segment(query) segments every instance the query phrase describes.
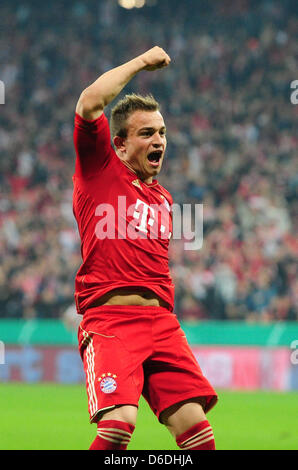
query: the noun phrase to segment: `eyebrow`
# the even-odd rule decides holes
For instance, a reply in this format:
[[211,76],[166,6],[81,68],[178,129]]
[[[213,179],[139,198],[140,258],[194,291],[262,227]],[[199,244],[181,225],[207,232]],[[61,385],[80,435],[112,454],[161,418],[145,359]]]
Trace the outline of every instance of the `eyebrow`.
[[[148,126],[149,127],[143,127],[138,130],[138,132],[141,132],[145,130],[150,131],[155,131],[156,129],[156,128]],[[164,131],[166,130],[166,126],[162,126],[159,130],[159,131],[164,130]]]

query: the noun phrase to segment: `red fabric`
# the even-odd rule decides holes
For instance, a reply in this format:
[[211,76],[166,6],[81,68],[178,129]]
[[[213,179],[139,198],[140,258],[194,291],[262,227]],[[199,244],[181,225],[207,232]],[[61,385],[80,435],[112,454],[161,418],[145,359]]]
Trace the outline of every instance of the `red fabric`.
[[97,432],[98,434],[93,442],[88,450],[126,450],[132,434],[135,428],[135,426],[131,424],[124,422],[116,420],[103,420],[98,423],[98,428]]
[[108,122],[104,114],[94,121],[88,121],[75,114],[74,142],[77,156],[73,181],[74,185],[73,206],[81,239],[81,250],[83,262],[77,274],[75,284],[75,296],[78,313],[84,314],[87,308],[98,298],[112,289],[125,288],[153,291],[167,303],[172,311],[174,302],[174,289],[168,265],[168,254],[169,238],[172,232],[171,195],[155,180],[150,184],[144,183],[138,179],[136,174],[120,160],[111,146]]
[[175,314],[161,307],[115,306],[101,306],[87,310],[79,329],[79,346],[85,369],[89,412],[91,423],[98,419],[99,411],[116,405],[127,404],[138,406],[139,398],[143,395],[158,418],[163,411],[173,405],[189,398],[203,396],[207,397],[207,411],[216,404],[217,397],[214,390],[208,381],[203,375],[196,359],[192,353]]
[[212,429],[207,419],[198,423],[179,436],[177,437],[176,441],[178,446],[183,450],[215,450],[215,443]]

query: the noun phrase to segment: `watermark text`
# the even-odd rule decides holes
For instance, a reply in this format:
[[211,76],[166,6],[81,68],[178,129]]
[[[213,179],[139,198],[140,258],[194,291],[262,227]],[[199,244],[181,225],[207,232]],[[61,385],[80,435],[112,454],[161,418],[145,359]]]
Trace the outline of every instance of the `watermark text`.
[[95,210],[95,216],[98,220],[95,227],[95,235],[99,240],[110,239],[127,239],[134,240],[142,238],[164,240],[175,239],[184,241],[184,250],[199,250],[203,244],[203,204],[173,204],[170,206],[169,202],[164,198],[162,204],[148,204],[139,197],[133,204],[127,205],[127,201],[126,196],[118,196],[117,204],[115,206],[108,203],[103,203],[98,205]]
[[1,340],[0,343],[0,365],[3,364],[5,364],[5,347],[3,342]]
[[290,85],[291,89],[294,89],[294,91],[292,92],[290,97],[291,103],[295,105],[298,104],[298,80],[293,80]]
[[4,82],[0,80],[0,104],[5,104],[5,87]]
[[294,350],[291,354],[290,360],[293,365],[297,365],[298,363],[298,340],[293,340],[290,345],[291,349],[295,349]]

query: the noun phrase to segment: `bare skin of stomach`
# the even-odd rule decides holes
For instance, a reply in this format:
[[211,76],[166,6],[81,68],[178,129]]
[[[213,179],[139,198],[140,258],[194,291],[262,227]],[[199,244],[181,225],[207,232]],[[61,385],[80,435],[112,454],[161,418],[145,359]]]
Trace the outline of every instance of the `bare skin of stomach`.
[[110,292],[109,292],[98,299],[92,303],[91,307],[106,305],[122,305],[153,306],[160,306],[165,308],[169,308],[169,304],[162,299],[158,296],[152,291],[148,290],[142,291],[144,292],[124,289],[116,289]]

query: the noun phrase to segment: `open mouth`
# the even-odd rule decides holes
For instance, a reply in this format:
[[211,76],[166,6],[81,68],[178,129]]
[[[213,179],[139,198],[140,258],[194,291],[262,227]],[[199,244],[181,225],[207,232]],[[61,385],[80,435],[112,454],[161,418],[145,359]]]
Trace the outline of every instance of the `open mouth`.
[[149,153],[147,157],[149,161],[149,163],[153,166],[157,167],[159,165],[162,155],[162,151],[154,151],[150,153]]

